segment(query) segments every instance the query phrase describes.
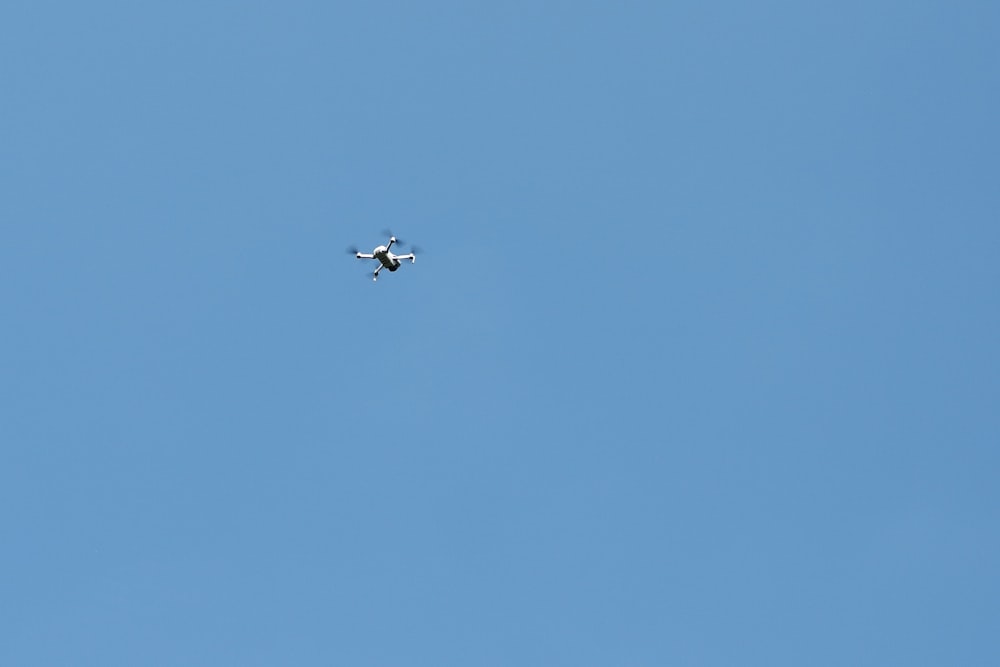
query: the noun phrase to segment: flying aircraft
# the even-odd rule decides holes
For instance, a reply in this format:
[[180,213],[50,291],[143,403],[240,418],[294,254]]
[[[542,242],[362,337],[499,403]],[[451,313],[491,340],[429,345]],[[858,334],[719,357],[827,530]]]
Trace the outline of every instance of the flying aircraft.
[[391,234],[387,245],[381,245],[377,247],[370,253],[362,253],[355,247],[348,248],[348,252],[355,255],[359,259],[370,259],[377,260],[381,263],[375,270],[373,274],[373,281],[377,281],[379,273],[383,268],[388,270],[393,273],[400,267],[402,259],[409,259],[411,263],[415,263],[415,252],[411,251],[409,254],[397,255],[392,253],[390,249],[394,243],[403,243]]

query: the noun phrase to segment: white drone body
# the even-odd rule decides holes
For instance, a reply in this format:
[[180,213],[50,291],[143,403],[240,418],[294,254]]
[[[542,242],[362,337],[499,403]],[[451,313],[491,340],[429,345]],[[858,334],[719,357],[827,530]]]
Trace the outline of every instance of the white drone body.
[[415,254],[412,252],[408,254],[398,255],[391,252],[390,249],[397,240],[394,236],[390,236],[388,244],[383,246],[381,245],[377,247],[370,253],[355,252],[357,259],[370,259],[377,260],[381,263],[375,270],[373,276],[373,281],[377,281],[379,273],[383,268],[388,270],[393,273],[400,267],[402,259],[409,259],[411,263],[415,263]]

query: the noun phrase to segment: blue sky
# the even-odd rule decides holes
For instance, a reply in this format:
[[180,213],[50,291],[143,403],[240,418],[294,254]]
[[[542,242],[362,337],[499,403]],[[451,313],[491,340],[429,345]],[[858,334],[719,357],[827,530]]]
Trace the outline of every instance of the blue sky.
[[[1000,152],[1000,10],[994,2],[526,3],[14,2],[0,7],[0,222],[0,663],[22,665],[886,665],[995,665],[1000,659],[1000,501],[998,156]],[[425,249],[417,262],[372,283],[346,246],[375,247],[385,227]]]

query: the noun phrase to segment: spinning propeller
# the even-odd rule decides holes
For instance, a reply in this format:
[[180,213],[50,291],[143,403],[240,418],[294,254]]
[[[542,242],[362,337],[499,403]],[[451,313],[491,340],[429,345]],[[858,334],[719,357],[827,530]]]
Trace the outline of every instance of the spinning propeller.
[[388,238],[395,238],[395,243],[400,245],[404,245],[405,241],[397,237],[393,234],[391,229],[386,228],[386,229],[381,230],[382,235]]

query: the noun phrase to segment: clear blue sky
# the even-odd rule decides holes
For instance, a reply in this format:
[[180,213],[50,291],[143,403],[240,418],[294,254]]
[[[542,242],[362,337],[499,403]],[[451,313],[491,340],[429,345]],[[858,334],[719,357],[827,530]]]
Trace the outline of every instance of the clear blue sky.
[[[1000,6],[995,2],[231,2],[7,2],[0,7],[0,665],[255,665],[964,665],[1000,665],[1000,164]],[[425,248],[417,262],[373,284],[345,246],[374,247],[384,227]]]

